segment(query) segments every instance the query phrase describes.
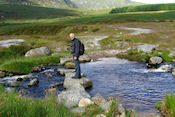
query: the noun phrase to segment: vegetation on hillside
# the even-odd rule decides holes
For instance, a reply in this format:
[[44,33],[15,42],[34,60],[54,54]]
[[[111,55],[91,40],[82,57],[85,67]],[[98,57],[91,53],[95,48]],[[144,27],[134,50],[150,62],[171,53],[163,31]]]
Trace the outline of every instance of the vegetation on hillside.
[[24,19],[22,20],[27,19],[47,19],[58,18],[68,16],[76,16],[80,14],[76,11],[75,10],[63,9],[50,8],[44,7],[34,6],[22,5],[12,4],[14,5],[8,4],[0,4],[0,16],[2,16],[6,19]]
[[155,4],[145,5],[131,6],[118,8],[112,9],[110,13],[121,13],[132,12],[136,12],[151,11],[156,11],[171,10],[175,10],[175,4],[171,3],[172,4]]

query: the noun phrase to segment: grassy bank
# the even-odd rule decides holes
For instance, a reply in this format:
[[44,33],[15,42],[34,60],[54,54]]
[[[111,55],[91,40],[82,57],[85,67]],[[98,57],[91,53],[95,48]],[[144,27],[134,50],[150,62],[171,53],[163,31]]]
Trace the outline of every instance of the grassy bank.
[[112,12],[109,13],[121,13],[132,12],[136,12],[151,11],[156,11],[171,10],[175,10],[175,4],[173,3],[169,4],[151,4],[147,5],[133,6],[118,8],[116,8],[110,11]]
[[[61,56],[47,56],[47,57],[31,58],[26,58],[22,57],[24,58],[13,59],[9,61],[7,61],[0,65],[0,70],[4,70],[10,72],[21,74],[26,74],[30,73],[31,69],[35,66],[42,65],[54,65],[58,64]],[[63,56],[65,55],[64,53]]]
[[4,89],[1,85],[0,87],[0,107],[0,116],[3,117],[75,117],[74,113],[73,115],[69,110],[68,111],[64,105],[60,105],[56,100],[56,98],[52,97],[47,98],[43,100],[29,99],[22,97],[18,96],[17,94],[12,92],[10,93],[8,93],[4,92]]
[[169,57],[168,54],[169,56],[169,51],[167,50],[162,50],[154,51],[153,53],[149,53],[139,52],[135,49],[132,49],[130,50],[125,53],[120,53],[116,55],[117,57],[123,59],[127,59],[131,61],[145,62],[149,62],[149,60],[151,57],[158,56],[162,58],[163,58],[164,62],[171,62],[174,58],[175,60],[175,57]]
[[175,117],[175,96],[172,92],[172,94],[166,96],[166,98],[161,102],[156,104],[156,107],[160,112],[163,116],[170,117]]

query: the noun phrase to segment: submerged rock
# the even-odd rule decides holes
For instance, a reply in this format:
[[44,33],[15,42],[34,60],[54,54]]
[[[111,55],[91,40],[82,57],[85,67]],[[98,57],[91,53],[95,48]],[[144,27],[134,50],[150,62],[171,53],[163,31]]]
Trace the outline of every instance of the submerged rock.
[[33,79],[33,81],[32,79],[28,85],[28,87],[31,87],[36,85],[40,82],[39,81],[38,79]]
[[154,45],[148,44],[145,44],[137,46],[137,48],[138,52],[142,52],[140,51],[147,53],[151,53],[159,47],[159,45]]
[[84,107],[90,105],[95,103],[93,102],[88,98],[82,98],[79,103],[78,106],[80,107]]
[[161,57],[155,56],[156,57],[151,57],[149,61],[151,64],[156,64],[154,65],[160,64],[164,61],[163,60]]
[[50,55],[51,52],[49,48],[47,47],[42,47],[38,48],[32,49],[25,54],[25,57],[35,57],[46,56]]
[[52,78],[54,76],[50,73],[46,72],[45,74],[47,77],[48,78]]
[[12,87],[19,87],[20,86],[20,82],[16,81],[12,81],[12,82],[7,85],[7,86]]

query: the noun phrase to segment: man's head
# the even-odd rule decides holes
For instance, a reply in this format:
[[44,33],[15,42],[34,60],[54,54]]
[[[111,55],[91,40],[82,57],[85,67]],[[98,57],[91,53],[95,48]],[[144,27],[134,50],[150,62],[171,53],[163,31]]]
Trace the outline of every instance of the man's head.
[[74,33],[70,33],[70,35],[69,35],[72,40],[76,37],[75,36]]

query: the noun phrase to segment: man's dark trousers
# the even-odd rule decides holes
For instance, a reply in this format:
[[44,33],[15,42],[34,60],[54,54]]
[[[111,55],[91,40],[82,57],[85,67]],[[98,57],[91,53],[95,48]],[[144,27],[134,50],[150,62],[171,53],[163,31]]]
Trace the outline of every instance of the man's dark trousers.
[[80,67],[79,56],[76,61],[74,58],[74,55],[73,57],[75,65],[76,74],[75,75],[76,78],[81,78],[81,71]]

